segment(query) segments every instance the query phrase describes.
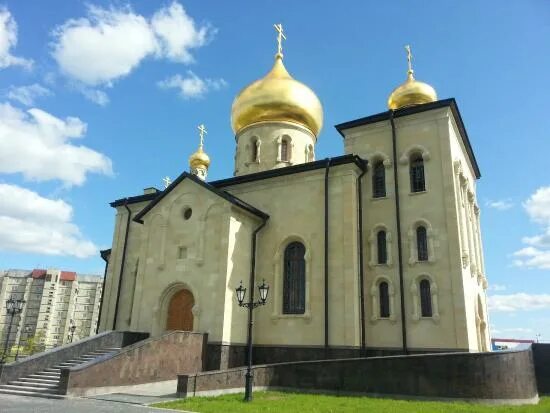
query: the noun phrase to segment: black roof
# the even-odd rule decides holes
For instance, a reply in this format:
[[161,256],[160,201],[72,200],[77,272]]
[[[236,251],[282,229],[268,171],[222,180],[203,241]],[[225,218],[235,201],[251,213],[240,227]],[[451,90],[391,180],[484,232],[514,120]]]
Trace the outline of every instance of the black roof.
[[[281,176],[314,170],[326,167],[327,161],[330,159],[331,166],[336,166],[349,163],[355,163],[359,168],[363,169],[368,162],[356,155],[344,155],[337,157],[324,159],[312,162],[275,169],[254,173],[239,176],[215,181],[207,183],[197,178],[193,180],[205,185],[210,189],[215,188],[221,188],[234,185]],[[129,204],[147,201],[152,201],[164,196],[164,194],[174,183],[182,180],[184,176],[191,175],[185,172],[165,190],[154,193],[118,199],[109,204],[112,207],[117,207],[125,204]]]
[[[481,174],[467,133],[461,116],[454,98],[444,99],[444,100],[402,108],[394,111],[394,118],[400,117],[435,109],[446,107],[450,107],[455,119],[465,146],[469,158],[475,172],[476,178],[480,178]],[[388,111],[346,122],[334,126],[340,134],[344,137],[343,131],[355,127],[384,121],[390,119],[391,110]]]
[[336,166],[351,163],[355,163],[359,168],[363,169],[366,165],[367,161],[354,154],[350,154],[331,158],[327,158],[311,162],[280,168],[228,178],[211,182],[210,185],[219,188],[266,179],[314,170],[324,168],[326,167],[328,161],[330,160],[330,166]]
[[157,204],[181,182],[185,179],[189,179],[199,185],[229,202],[258,217],[264,219],[268,219],[269,215],[242,200],[203,181],[194,175],[187,172],[184,172],[163,191],[156,196],[150,203],[133,218],[134,221],[143,224],[142,218]]

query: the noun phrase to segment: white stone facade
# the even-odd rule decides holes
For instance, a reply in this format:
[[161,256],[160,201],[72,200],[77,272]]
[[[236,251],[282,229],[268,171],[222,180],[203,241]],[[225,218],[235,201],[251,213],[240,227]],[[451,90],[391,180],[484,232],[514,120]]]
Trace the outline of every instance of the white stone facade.
[[[257,345],[323,347],[328,333],[328,347],[360,349],[364,332],[366,349],[397,351],[404,349],[403,330],[408,351],[482,351],[490,349],[486,304],[486,286],[479,222],[479,210],[475,195],[476,167],[453,99],[426,105],[407,112],[395,112],[396,158],[393,153],[390,111],[368,121],[338,127],[344,138],[345,156],[333,159],[326,178],[328,160],[314,162],[314,136],[302,127],[277,122],[252,125],[238,135],[234,178],[203,185],[183,176],[168,191],[113,202],[117,210],[111,256],[109,260],[100,329],[144,331],[157,335],[165,330],[168,304],[173,294],[185,287],[194,297],[194,330],[208,332],[210,343],[241,344],[246,341],[246,311],[237,305],[234,290],[242,279],[247,289],[250,271],[252,234],[263,220],[223,194],[228,194],[269,215],[266,226],[257,234],[256,281],[265,279],[271,287],[267,306],[255,311],[254,341]],[[299,315],[283,313],[283,263],[285,247],[296,240],[305,246],[305,311]],[[420,156],[424,163],[426,191],[411,193],[409,171],[411,156]],[[386,197],[372,198],[372,167],[378,159],[384,164]],[[279,138],[287,135],[293,143],[289,163],[278,162]],[[382,228],[386,233],[387,260],[378,265],[376,233]],[[359,225],[358,179],[362,172],[360,160],[352,154],[370,162],[362,181],[362,229]],[[420,260],[416,235],[419,225],[426,229],[427,260]],[[389,316],[381,314],[379,289],[382,282],[388,285]],[[430,282],[430,316],[424,316],[421,282]],[[394,167],[398,172],[401,234],[397,228]],[[325,324],[325,275],[328,283],[328,320]],[[360,254],[363,260],[364,290],[360,293]],[[325,199],[328,199],[327,233],[325,229]],[[259,148],[252,150],[256,137],[262,141]],[[325,252],[325,234],[328,233],[328,256]],[[366,316],[361,320],[361,296]],[[251,154],[256,154],[258,159],[252,163]],[[193,214],[185,218],[188,208]]]

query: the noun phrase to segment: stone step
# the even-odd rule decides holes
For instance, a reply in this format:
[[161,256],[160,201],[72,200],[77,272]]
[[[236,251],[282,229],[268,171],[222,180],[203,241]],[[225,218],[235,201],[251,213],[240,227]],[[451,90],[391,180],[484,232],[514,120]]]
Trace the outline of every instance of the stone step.
[[60,368],[58,369],[64,368],[76,366],[82,363],[72,362],[63,362],[65,363],[61,363],[53,367],[56,368]]
[[60,369],[58,368],[52,367],[54,368],[47,368],[43,370],[43,372],[60,373]]
[[59,379],[60,377],[60,373],[46,372],[40,372],[27,376],[28,377],[34,378],[53,379]]
[[56,394],[58,393],[58,389],[46,388],[28,385],[15,385],[8,384],[4,385],[0,385],[0,389],[11,390],[15,390],[33,392],[38,392],[45,393]]
[[32,391],[27,391],[11,389],[4,389],[0,387],[0,394],[6,394],[23,396],[32,397],[39,397],[53,399],[64,399],[65,397],[64,395],[49,393],[38,392]]
[[16,386],[25,387],[31,386],[34,388],[55,389],[58,389],[58,383],[48,383],[29,381],[18,380],[14,381],[11,381],[7,384]]
[[58,384],[59,382],[59,377],[54,378],[36,377],[35,375],[31,375],[31,376],[24,377],[17,380],[32,383],[37,383],[54,384]]

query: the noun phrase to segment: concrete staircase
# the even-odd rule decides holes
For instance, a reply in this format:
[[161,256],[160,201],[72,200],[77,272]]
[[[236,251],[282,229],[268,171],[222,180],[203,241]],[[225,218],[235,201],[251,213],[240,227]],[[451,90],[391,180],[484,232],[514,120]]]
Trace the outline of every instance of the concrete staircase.
[[65,396],[59,393],[59,384],[61,372],[61,368],[68,368],[80,365],[96,359],[105,355],[117,353],[121,347],[114,348],[103,348],[78,357],[73,359],[68,360],[36,373],[8,382],[8,384],[0,385],[0,394],[12,394],[16,395],[29,396],[53,398],[64,398]]

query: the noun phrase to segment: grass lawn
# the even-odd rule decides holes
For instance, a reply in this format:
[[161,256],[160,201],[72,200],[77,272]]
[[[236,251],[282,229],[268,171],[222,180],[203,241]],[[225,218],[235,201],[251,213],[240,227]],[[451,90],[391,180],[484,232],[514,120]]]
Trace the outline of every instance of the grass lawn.
[[541,398],[539,405],[515,406],[495,406],[458,402],[441,402],[407,401],[362,397],[333,396],[275,392],[254,392],[254,401],[250,403],[243,403],[243,394],[236,394],[213,397],[197,397],[153,405],[157,407],[204,413],[220,413],[224,412],[237,413],[276,413],[322,413],[343,412],[424,413],[461,413],[465,412],[494,413],[507,412],[528,413],[550,413],[550,397]]

